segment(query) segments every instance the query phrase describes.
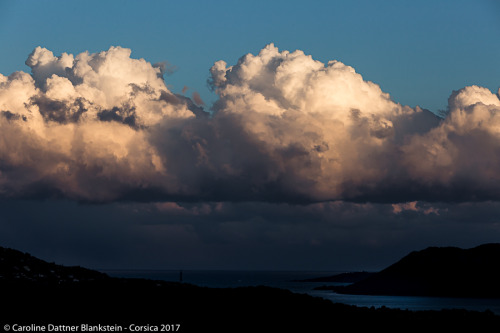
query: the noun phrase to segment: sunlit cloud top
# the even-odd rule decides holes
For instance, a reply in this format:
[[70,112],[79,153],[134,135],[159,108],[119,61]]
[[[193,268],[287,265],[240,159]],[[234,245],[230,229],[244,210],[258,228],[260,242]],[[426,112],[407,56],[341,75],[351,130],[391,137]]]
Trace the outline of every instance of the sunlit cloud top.
[[94,202],[125,200],[140,201],[250,201],[309,202],[337,200],[386,202],[495,200],[500,199],[499,152],[500,144],[500,103],[498,95],[483,87],[471,86],[450,93],[447,113],[441,118],[426,110],[401,105],[375,83],[366,80],[353,68],[335,60],[323,63],[300,51],[281,51],[271,43],[256,55],[246,54],[231,66],[221,59],[210,70],[210,82],[218,97],[213,105],[206,105],[197,92],[191,92],[192,98],[171,92],[164,81],[162,66],[131,57],[131,50],[119,47],[96,53],[66,54],[57,55],[39,46],[25,60],[32,73],[16,72],[6,76],[0,74],[0,196],[8,198],[58,197]]

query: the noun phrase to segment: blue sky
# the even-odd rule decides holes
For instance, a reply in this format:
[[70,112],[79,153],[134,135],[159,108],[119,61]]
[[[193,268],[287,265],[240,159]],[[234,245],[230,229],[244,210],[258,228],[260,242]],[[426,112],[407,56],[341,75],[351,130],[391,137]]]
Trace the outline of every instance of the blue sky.
[[435,112],[446,107],[448,98],[452,91],[474,84],[486,87],[495,92],[498,88],[500,44],[494,41],[500,33],[500,5],[494,0],[424,1],[260,1],[124,1],[0,1],[0,72],[6,75],[17,70],[30,70],[23,64],[29,53],[37,46],[42,46],[59,55],[63,52],[76,54],[84,51],[95,52],[106,50],[111,46],[122,46],[132,49],[132,57],[143,58],[152,63],[166,61],[177,68],[176,72],[165,79],[174,92],[179,92],[186,86],[199,92],[207,104],[215,99],[206,86],[209,69],[217,59],[233,64],[246,53],[256,53],[267,44],[272,42],[281,50],[301,50],[324,63],[335,59],[353,67],[367,80],[375,82],[397,102],[413,107],[417,105]]
[[[214,108],[216,115],[208,121],[201,109],[167,94],[162,82],[144,83],[137,68],[158,80],[151,65],[140,66],[128,57],[121,64],[134,74],[108,83],[107,72],[82,89],[83,77],[59,77],[50,91],[43,66],[32,65],[36,83],[19,82],[20,75],[0,80],[0,125],[0,245],[16,248],[58,263],[99,268],[377,270],[385,267],[409,252],[430,246],[470,247],[500,240],[500,155],[500,101],[496,95],[500,85],[500,2],[492,0],[277,1],[267,0],[241,1],[93,1],[0,1],[0,73],[6,76],[16,71],[32,72],[25,62],[36,46],[45,47],[56,55],[105,52],[113,45],[132,49],[131,59],[143,58],[150,63],[167,62],[172,73],[163,78],[171,92],[189,97],[197,91],[205,102],[204,111]],[[299,50],[324,64],[333,59],[353,67],[367,81],[375,82],[398,103],[437,112],[446,109],[451,92],[454,115],[445,125],[430,113],[398,108],[371,86],[350,73],[331,71],[331,81],[308,81],[315,85],[306,99],[300,93],[280,96],[261,77],[278,78],[271,65],[259,71],[251,89],[237,80],[250,76],[251,58],[237,62],[247,53],[256,55],[270,42],[276,45],[265,52],[300,73],[301,69],[279,52]],[[226,69],[217,87],[226,95],[218,96],[207,87],[211,67],[220,59],[236,67],[230,76]],[[355,87],[355,97],[335,93],[344,91],[336,76]],[[141,103],[168,111],[155,119]],[[96,86],[112,94],[104,103],[95,92]],[[323,104],[327,106],[311,112],[299,106]],[[168,122],[175,113],[194,116]],[[39,49],[34,59],[38,61],[49,52]],[[306,57],[297,57],[303,64],[310,65]],[[344,104],[350,107],[348,115],[342,113]],[[111,51],[102,58],[116,59]],[[474,84],[484,88],[461,89]],[[118,104],[106,104],[115,97]]]

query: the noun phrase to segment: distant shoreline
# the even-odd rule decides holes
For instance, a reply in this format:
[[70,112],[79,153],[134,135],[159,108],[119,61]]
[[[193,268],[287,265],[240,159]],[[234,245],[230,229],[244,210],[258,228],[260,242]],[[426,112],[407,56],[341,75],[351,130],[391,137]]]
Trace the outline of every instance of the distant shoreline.
[[320,332],[337,328],[341,325],[356,330],[383,327],[385,331],[397,332],[411,323],[411,328],[426,329],[430,326],[445,329],[477,329],[500,326],[500,317],[489,311],[446,310],[434,311],[412,311],[386,308],[367,308],[337,303],[322,298],[283,289],[260,286],[229,288],[215,288],[201,287],[190,284],[149,279],[115,278],[99,272],[80,267],[67,267],[46,262],[19,251],[0,248],[0,292],[2,296],[2,324],[44,324],[135,325],[179,324],[184,332],[201,332],[210,327],[219,332],[254,332],[265,327],[267,331],[288,331]]

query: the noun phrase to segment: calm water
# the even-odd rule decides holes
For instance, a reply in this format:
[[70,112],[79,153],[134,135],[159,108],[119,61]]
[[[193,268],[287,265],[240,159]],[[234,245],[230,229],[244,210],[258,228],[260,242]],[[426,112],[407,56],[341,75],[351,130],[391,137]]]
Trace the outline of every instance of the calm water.
[[[298,282],[294,280],[306,279],[334,275],[342,272],[308,271],[289,272],[275,271],[194,271],[182,271],[182,282],[208,287],[217,288],[256,286],[260,285],[285,289],[300,293],[304,293],[330,300],[334,302],[365,307],[383,307],[416,310],[462,309],[480,311],[489,310],[500,316],[500,299],[478,299],[430,297],[387,296],[343,295],[328,291],[313,290],[316,286],[333,285],[333,283],[319,282]],[[159,270],[110,270],[102,272],[114,277],[143,278],[178,282],[180,278],[180,271]]]

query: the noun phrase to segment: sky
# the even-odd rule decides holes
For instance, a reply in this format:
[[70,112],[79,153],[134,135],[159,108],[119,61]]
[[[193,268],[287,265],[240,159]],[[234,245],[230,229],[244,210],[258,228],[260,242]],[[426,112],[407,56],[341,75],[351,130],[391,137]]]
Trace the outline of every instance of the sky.
[[495,1],[213,1],[0,1],[0,246],[16,248],[55,263],[101,269],[186,269],[293,270],[380,270],[412,251],[432,246],[455,246],[467,248],[500,240],[500,103],[500,44],[495,41],[500,32],[500,5]]

